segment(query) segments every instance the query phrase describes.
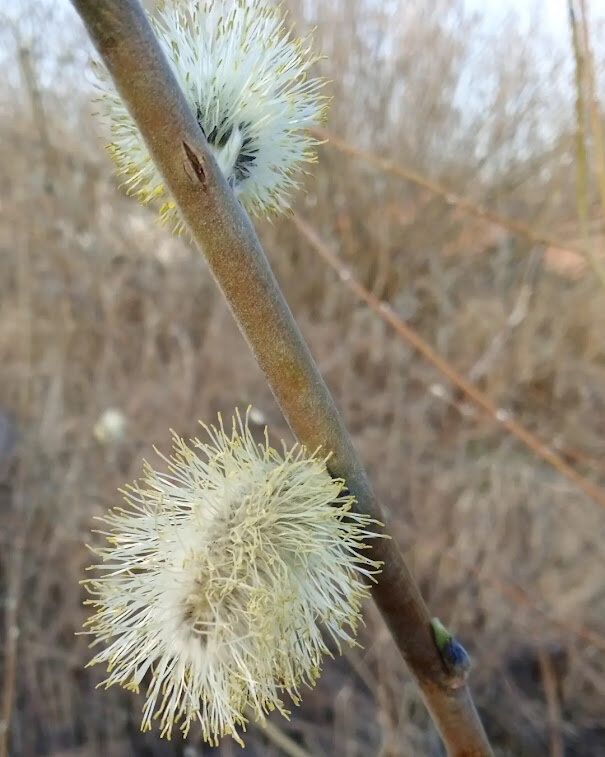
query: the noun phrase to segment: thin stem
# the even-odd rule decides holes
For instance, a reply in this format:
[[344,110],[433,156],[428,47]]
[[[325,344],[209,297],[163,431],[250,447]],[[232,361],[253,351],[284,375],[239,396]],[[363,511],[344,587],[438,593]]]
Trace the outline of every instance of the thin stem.
[[543,647],[538,650],[538,658],[547,705],[548,717],[548,724],[550,735],[550,749],[549,753],[550,757],[564,757],[564,743],[562,735],[561,722],[561,714],[558,691],[557,690],[557,681],[552,661],[547,651]]
[[[344,478],[362,511],[382,520],[382,512],[341,418],[282,295],[252,225],[220,173],[202,133],[160,49],[140,4],[135,0],[72,0],[141,132],[153,158],[205,257],[296,436],[310,449],[320,446],[332,452],[331,472]],[[457,757],[492,754],[468,689],[447,672],[433,640],[427,608],[394,540],[380,538],[373,548],[373,557],[384,562],[384,570],[372,594],[416,680],[450,754]]]
[[598,182],[602,214],[601,224],[605,231],[605,148],[603,142],[603,133],[600,109],[595,85],[594,58],[590,42],[589,21],[586,0],[580,0],[580,21],[582,32],[582,37],[585,59],[585,78],[595,157],[595,163]]
[[584,95],[585,63],[573,1],[568,0],[568,9],[570,29],[575,62],[575,76],[576,98],[575,102],[576,120],[576,201],[578,218],[585,254],[602,286],[605,287],[605,268],[596,254],[593,242],[589,234],[588,221],[588,184],[589,180],[588,167],[588,153],[586,145],[586,124]]
[[450,205],[454,206],[473,216],[507,229],[532,241],[561,251],[574,253],[587,258],[587,253],[583,246],[564,242],[541,229],[534,228],[528,224],[499,214],[464,197],[435,181],[404,165],[363,150],[324,129],[313,128],[314,136],[326,141],[326,146],[355,157],[385,172],[403,179],[428,190],[433,194],[442,198]]

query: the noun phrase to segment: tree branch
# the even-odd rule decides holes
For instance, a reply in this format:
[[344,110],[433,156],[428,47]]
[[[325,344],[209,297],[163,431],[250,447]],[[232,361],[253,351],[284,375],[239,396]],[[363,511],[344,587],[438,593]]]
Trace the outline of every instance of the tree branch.
[[[351,493],[357,498],[359,510],[381,520],[383,515],[349,436],[272,273],[251,222],[228,187],[211,154],[203,134],[191,112],[137,0],[72,0],[141,132],[153,158],[204,255],[268,381],[294,433],[310,450],[320,446],[331,451],[331,473],[344,478]],[[372,594],[417,682],[450,754],[457,757],[492,754],[467,687],[447,671],[434,640],[427,608],[394,540],[381,538],[372,544],[372,558],[385,562],[383,571]]]

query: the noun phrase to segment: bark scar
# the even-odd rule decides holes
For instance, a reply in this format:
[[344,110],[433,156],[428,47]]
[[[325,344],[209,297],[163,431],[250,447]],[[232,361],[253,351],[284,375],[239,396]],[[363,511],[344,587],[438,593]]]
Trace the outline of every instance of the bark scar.
[[[202,161],[190,146],[184,141],[182,142],[188,161],[188,166],[192,169],[196,179],[201,185],[203,190],[207,190],[207,182],[205,170]],[[191,176],[189,171],[186,172]]]

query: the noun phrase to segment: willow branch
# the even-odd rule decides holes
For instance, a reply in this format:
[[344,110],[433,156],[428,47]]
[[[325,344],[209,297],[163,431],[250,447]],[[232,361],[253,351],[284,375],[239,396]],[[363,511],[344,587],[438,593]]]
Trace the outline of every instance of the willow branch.
[[[343,477],[357,500],[359,510],[383,520],[382,512],[349,436],[272,273],[251,222],[228,187],[158,45],[138,0],[72,0],[141,132],[153,158],[227,300],[294,433],[310,450],[320,446],[332,452],[331,473]],[[433,638],[428,610],[394,540],[380,538],[373,547],[372,557],[385,563],[381,577],[372,594],[417,682],[451,756],[490,755],[491,751],[468,689],[446,669]]]

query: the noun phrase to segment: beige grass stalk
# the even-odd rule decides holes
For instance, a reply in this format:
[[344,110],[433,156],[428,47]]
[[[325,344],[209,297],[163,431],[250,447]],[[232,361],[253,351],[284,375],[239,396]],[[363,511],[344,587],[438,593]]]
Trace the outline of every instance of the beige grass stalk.
[[576,118],[576,172],[577,176],[576,197],[577,210],[581,236],[583,241],[584,253],[600,283],[605,288],[605,268],[596,253],[594,242],[589,233],[589,183],[588,152],[586,143],[587,137],[587,129],[585,109],[584,92],[586,73],[585,55],[578,26],[573,0],[568,0],[568,9],[570,29],[575,62],[575,76],[576,98],[575,102]]
[[[320,446],[332,452],[331,472],[345,479],[361,510],[381,520],[382,512],[344,425],[277,284],[251,223],[220,173],[202,133],[179,88],[137,0],[72,0],[143,136],[153,158],[211,268],[294,433],[310,450]],[[373,546],[372,557],[384,561],[384,570],[372,594],[417,682],[425,701],[450,755],[457,757],[491,755],[491,750],[465,682],[447,670],[434,641],[428,610],[394,540],[383,539]]]
[[594,57],[590,41],[589,21],[586,0],[580,0],[580,22],[582,33],[582,38],[585,60],[586,87],[595,157],[595,169],[598,181],[602,215],[601,226],[605,232],[605,148],[603,142],[603,129],[598,97],[596,91]]

